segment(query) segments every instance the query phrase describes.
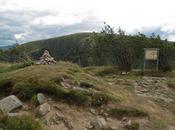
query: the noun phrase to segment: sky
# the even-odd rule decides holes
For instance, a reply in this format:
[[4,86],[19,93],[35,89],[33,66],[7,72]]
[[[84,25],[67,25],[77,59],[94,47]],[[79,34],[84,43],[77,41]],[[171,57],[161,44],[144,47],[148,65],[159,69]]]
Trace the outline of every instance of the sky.
[[104,21],[105,22],[113,27],[117,28],[119,26],[129,34],[134,34],[138,32],[144,33],[148,35],[154,32],[155,33],[160,35],[162,39],[167,39],[171,41],[175,41],[175,0],[0,0],[0,46],[4,46],[11,45],[17,42],[21,44],[30,41],[49,38],[73,33],[81,32],[100,31],[103,26]]

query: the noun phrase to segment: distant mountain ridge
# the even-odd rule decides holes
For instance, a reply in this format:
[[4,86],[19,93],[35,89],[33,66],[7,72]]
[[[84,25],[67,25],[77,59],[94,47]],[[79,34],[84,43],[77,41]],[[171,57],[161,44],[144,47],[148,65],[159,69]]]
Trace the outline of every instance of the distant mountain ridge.
[[12,45],[7,45],[9,46],[0,46],[0,49],[4,49],[2,50],[7,49],[8,49],[12,47]]

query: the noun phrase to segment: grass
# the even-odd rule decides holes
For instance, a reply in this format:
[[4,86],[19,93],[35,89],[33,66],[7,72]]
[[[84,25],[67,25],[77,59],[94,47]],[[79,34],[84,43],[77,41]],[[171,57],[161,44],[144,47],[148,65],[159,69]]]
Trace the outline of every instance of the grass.
[[[69,104],[73,104],[79,106],[93,106],[97,107],[111,103],[114,99],[118,101],[115,105],[124,106],[126,107],[115,110],[113,110],[117,119],[122,118],[123,116],[134,117],[134,118],[147,117],[149,114],[149,118],[144,118],[150,120],[157,118],[156,120],[160,119],[166,125],[174,123],[174,114],[164,111],[162,107],[153,103],[148,102],[148,98],[137,96],[134,91],[129,91],[123,88],[123,84],[117,82],[117,79],[125,79],[137,81],[140,77],[135,74],[123,75],[117,74],[117,69],[115,73],[109,69],[110,67],[98,67],[94,67],[82,68],[75,64],[67,62],[59,62],[55,65],[34,65],[27,67],[22,68],[0,74],[0,94],[4,93],[6,95],[14,94],[18,96],[22,100],[29,100],[33,99],[39,91],[54,98],[57,100],[65,102]],[[67,83],[75,87],[87,86],[83,88],[86,90],[66,88],[61,85],[62,80],[65,79]],[[127,89],[134,86],[125,83],[124,85],[128,86]],[[153,122],[152,128],[157,128],[153,126],[158,124]],[[138,108],[136,109],[131,109],[129,108]],[[90,90],[89,87],[93,87]],[[10,65],[5,66],[9,67]],[[110,114],[113,116],[114,114]],[[109,70],[111,71],[105,71]]]
[[122,119],[124,117],[148,117],[149,116],[148,113],[145,112],[134,108],[115,108],[117,109],[112,109],[110,112],[110,113],[112,116],[117,118],[118,119]]
[[40,124],[31,117],[27,116],[22,116],[20,117],[12,117],[8,118],[7,123],[8,130],[42,130]]
[[7,117],[7,115],[2,113],[1,111],[0,114],[0,128],[3,128],[5,130],[42,130],[42,128],[39,122],[34,119],[33,117],[25,115],[21,116]]
[[0,67],[0,73],[4,73],[9,72],[22,68],[33,65],[34,63],[32,60],[28,59],[27,60],[23,60],[23,62],[16,64],[8,65],[10,64],[1,64]]
[[94,66],[92,67],[87,67],[86,66],[85,71],[88,72],[92,73],[92,71],[94,75],[97,76],[103,77],[106,76],[110,75],[119,74],[120,72],[118,68],[118,67],[113,66],[111,67],[112,66],[106,67],[107,66],[98,67],[100,66],[96,67],[98,66]]

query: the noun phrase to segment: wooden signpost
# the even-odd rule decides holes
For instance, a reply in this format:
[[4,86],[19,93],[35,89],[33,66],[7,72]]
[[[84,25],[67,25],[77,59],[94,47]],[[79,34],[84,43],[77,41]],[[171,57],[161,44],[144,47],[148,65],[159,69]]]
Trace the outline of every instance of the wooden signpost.
[[146,48],[143,50],[145,50],[144,63],[143,70],[144,72],[146,68],[146,64],[147,62],[145,61],[157,61],[156,64],[156,71],[158,71],[159,67],[159,48]]

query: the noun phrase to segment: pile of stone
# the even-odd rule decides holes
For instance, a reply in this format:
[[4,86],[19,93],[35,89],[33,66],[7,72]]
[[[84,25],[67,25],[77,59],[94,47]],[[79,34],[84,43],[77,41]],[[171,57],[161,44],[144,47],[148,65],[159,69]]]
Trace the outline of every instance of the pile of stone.
[[167,78],[163,77],[141,77],[143,78],[136,82],[138,83],[136,84],[135,85],[136,94],[142,96],[151,98],[155,100],[159,100],[164,101],[169,103],[169,102],[173,101],[173,96],[175,93],[168,88],[167,83]]
[[49,65],[56,64],[56,62],[52,56],[50,54],[48,50],[45,50],[43,54],[40,58],[40,61],[36,64]]

